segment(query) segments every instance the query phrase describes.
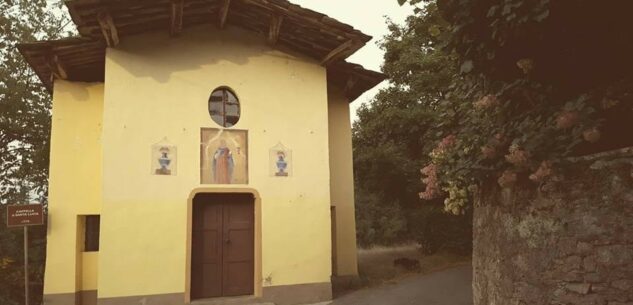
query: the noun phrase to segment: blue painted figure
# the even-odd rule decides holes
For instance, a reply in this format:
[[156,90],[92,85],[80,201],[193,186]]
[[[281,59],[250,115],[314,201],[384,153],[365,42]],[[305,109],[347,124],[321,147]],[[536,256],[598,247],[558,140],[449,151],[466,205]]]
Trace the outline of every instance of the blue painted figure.
[[169,153],[170,151],[168,147],[161,147],[160,150],[160,157],[158,160],[159,164],[161,168],[156,170],[156,174],[159,175],[171,175],[171,171],[169,167],[171,163],[171,159],[169,157]]
[[288,173],[284,171],[287,169],[288,164],[286,160],[285,159],[285,153],[282,151],[278,151],[277,156],[278,154],[278,159],[276,163],[277,168],[278,170],[276,174],[275,172],[275,176],[279,176],[284,177],[288,176]]

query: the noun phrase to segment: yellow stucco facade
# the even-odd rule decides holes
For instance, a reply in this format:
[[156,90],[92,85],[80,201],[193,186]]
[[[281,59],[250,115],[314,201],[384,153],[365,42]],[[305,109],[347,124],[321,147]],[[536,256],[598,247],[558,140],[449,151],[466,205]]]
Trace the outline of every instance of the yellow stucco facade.
[[336,231],[334,237],[335,261],[335,276],[358,276],[357,258],[354,195],[352,137],[350,118],[349,101],[340,89],[333,86],[328,86],[329,98],[328,102],[329,136],[330,170],[330,182],[331,204],[335,213],[335,225]]
[[97,215],[101,213],[102,201],[102,157],[103,151],[101,143],[103,108],[103,84],[76,83],[57,81],[53,101],[53,114],[51,142],[51,164],[50,169],[47,247],[47,253],[44,295],[68,293],[96,288],[97,269],[95,264],[98,259],[98,253],[83,253],[81,233],[81,215]]
[[[176,38],[169,38],[166,33],[143,34],[123,41],[115,48],[107,48],[105,63],[105,82],[98,84],[58,81],[54,85],[48,242],[44,289],[46,305],[68,302],[71,294],[95,290],[100,304],[137,304],[140,299],[147,305],[165,303],[154,296],[168,296],[174,305],[190,302],[189,290],[191,199],[196,192],[243,192],[256,194],[255,272],[254,285],[255,297],[264,297],[282,287],[329,289],[332,275],[332,241],[335,245],[336,276],[357,275],[353,190],[351,131],[349,119],[349,103],[342,91],[328,87],[326,70],[318,61],[268,47],[263,37],[233,28],[220,31],[205,27],[186,31]],[[202,185],[200,179],[200,128],[221,128],[210,118],[207,103],[212,90],[226,85],[235,92],[241,103],[241,120],[232,129],[246,130],[248,134],[248,185]],[[166,140],[177,148],[178,173],[171,176],[151,175],[151,145]],[[269,174],[269,150],[280,142],[292,151],[293,171],[291,177],[274,177]],[[100,248],[98,252],[82,252],[82,215],[100,215]],[[336,210],[336,231],[332,235],[331,206]]]

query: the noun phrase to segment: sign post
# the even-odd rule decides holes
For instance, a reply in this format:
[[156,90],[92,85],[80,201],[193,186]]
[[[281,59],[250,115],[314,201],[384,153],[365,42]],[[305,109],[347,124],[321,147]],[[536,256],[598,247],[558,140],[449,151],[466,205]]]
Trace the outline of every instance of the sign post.
[[25,305],[29,305],[29,283],[28,262],[28,226],[24,226],[23,228],[24,232],[24,258],[25,290]]
[[29,283],[28,260],[28,226],[43,225],[44,221],[43,206],[40,204],[32,204],[30,205],[15,205],[7,206],[7,227],[23,227],[24,233],[24,262],[25,284],[25,305],[29,305]]

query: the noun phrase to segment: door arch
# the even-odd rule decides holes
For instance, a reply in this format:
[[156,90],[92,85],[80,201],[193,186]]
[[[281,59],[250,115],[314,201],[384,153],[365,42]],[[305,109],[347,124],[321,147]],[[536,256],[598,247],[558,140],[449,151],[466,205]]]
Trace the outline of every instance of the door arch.
[[[251,295],[258,297],[262,297],[261,248],[261,200],[257,191],[250,188],[198,188],[191,192],[188,200],[187,243],[187,254],[185,288],[185,302],[189,303],[194,299],[199,288],[192,281],[192,268],[194,263],[192,258],[196,255],[193,242],[195,221],[194,214],[196,207],[196,202],[202,200],[207,200],[209,204],[214,204],[213,200],[214,194],[217,199],[226,198],[231,198],[231,195],[235,195],[235,198],[243,198],[248,195],[252,203],[253,215],[253,238],[252,242],[253,256],[253,268],[252,291]],[[236,211],[242,209],[237,207],[240,201],[234,202],[237,206],[230,206],[231,202],[222,203],[222,207],[211,208],[208,212],[212,214],[224,209]],[[229,292],[221,292],[222,296],[239,293],[239,290],[232,289],[233,293]],[[209,261],[208,267],[213,268],[213,262]],[[232,290],[227,287],[227,291]],[[223,239],[222,242],[227,242]],[[234,223],[233,225],[239,225]]]

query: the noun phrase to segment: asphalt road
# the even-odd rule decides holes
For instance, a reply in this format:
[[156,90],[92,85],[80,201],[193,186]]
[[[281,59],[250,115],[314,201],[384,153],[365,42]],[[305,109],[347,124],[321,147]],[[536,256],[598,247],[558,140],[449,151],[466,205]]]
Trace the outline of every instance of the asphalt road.
[[336,299],[331,305],[472,305],[472,268],[470,264],[461,266],[429,274],[409,277],[396,284],[389,285],[361,290],[348,294]]

